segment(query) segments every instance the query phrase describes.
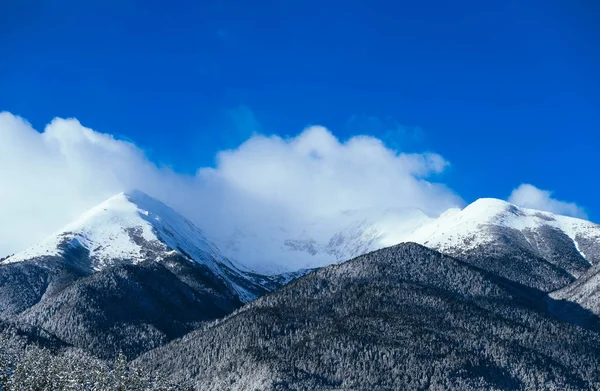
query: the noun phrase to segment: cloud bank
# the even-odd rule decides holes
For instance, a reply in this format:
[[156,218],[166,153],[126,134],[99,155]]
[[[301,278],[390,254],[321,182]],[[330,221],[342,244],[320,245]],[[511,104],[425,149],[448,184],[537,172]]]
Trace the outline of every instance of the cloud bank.
[[451,207],[460,206],[464,203],[451,189],[427,179],[444,171],[449,163],[440,156],[432,153],[412,154],[398,153],[386,147],[382,141],[372,137],[357,136],[345,141],[337,140],[330,131],[318,126],[307,128],[295,137],[287,139],[276,136],[255,135],[236,148],[218,153],[216,167],[200,167],[193,176],[179,174],[150,162],[141,148],[134,144],[82,126],[77,120],[56,118],[40,133],[22,118],[6,112],[0,114],[0,256],[19,251],[51,234],[89,208],[120,191],[139,189],[162,200],[195,222],[213,239],[247,232],[264,241],[275,230],[297,233],[309,222],[349,210],[372,208],[419,208],[432,217]]
[[520,186],[513,190],[508,200],[509,202],[522,207],[541,210],[563,215],[587,219],[587,215],[581,207],[574,203],[557,200],[552,197],[552,192],[547,190],[542,190],[530,184],[521,184]]

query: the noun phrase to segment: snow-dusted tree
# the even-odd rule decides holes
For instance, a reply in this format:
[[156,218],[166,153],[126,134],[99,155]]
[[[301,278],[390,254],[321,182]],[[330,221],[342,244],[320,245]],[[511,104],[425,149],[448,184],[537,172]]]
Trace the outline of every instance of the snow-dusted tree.
[[8,390],[9,381],[19,360],[21,352],[23,348],[22,343],[13,333],[8,331],[0,333],[0,390]]
[[184,391],[192,388],[146,375],[139,368],[131,366],[123,354],[119,354],[113,363],[109,363],[91,356],[80,350],[68,349],[55,352],[40,347],[34,344],[25,345],[25,341],[17,336],[4,333],[0,333],[0,391],[180,391]]

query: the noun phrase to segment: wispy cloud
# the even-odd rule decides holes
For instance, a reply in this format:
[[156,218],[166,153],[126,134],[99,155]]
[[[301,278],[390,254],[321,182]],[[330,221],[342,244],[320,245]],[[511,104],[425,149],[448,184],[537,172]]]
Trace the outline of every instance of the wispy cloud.
[[583,208],[574,203],[558,200],[552,197],[552,192],[547,190],[542,190],[530,184],[521,184],[520,186],[513,190],[508,200],[509,202],[522,207],[546,211],[558,214],[582,218],[588,218]]

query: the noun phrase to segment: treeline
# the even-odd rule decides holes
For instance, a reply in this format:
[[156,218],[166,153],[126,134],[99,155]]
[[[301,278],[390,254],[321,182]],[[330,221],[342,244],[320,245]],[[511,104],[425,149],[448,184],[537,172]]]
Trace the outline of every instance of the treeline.
[[55,352],[30,342],[12,330],[6,330],[0,334],[0,391],[181,391],[192,390],[188,385],[165,380],[130,365],[122,353],[113,361],[106,361],[95,358],[80,350],[72,349],[65,349]]

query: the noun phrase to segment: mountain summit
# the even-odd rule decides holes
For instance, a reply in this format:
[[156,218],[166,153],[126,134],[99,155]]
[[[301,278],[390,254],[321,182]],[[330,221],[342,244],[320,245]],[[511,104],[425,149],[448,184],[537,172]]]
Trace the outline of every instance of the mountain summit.
[[[463,209],[450,209],[433,222],[417,230],[406,239],[435,248],[442,251],[455,249],[459,247],[464,250],[470,250],[496,239],[497,233],[491,227],[516,231],[524,234],[538,232],[546,230],[553,230],[564,235],[565,239],[570,240],[580,256],[591,264],[600,263],[600,250],[595,243],[600,237],[600,226],[591,222],[579,219],[531,209],[521,208],[508,202],[491,198],[482,198],[477,200]],[[530,235],[526,238],[530,246],[540,252],[542,243]]]
[[157,260],[171,252],[176,251],[197,262],[206,264],[212,267],[215,260],[228,263],[215,246],[210,243],[196,226],[168,206],[140,191],[136,190],[117,194],[86,212],[80,218],[66,226],[58,232],[34,246],[5,260],[5,264],[39,257],[64,255],[69,249],[79,248],[87,253],[91,270],[98,271],[119,263],[128,263],[135,264],[150,259]]
[[489,198],[482,198],[462,209],[450,209],[435,220],[421,227],[406,237],[404,241],[416,242],[446,254],[451,255],[525,285],[547,291],[558,289],[573,281],[587,271],[591,266],[600,262],[600,225],[583,220],[531,209],[522,208],[501,200]]

